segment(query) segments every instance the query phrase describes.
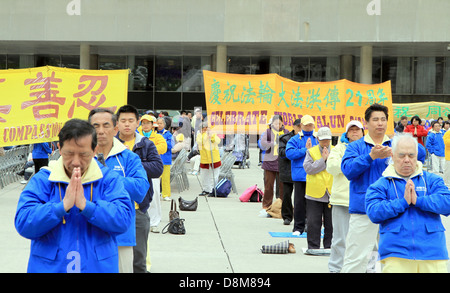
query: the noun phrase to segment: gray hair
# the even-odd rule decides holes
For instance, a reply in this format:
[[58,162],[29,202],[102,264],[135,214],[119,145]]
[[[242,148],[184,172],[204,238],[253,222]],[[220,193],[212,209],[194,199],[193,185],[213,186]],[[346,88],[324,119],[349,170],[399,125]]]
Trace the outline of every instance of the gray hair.
[[392,153],[395,153],[395,151],[400,141],[409,140],[414,143],[416,150],[416,154],[418,154],[418,143],[417,139],[413,137],[411,133],[405,132],[401,132],[403,133],[396,133],[391,142],[392,146]]
[[166,126],[166,122],[164,118],[161,117],[159,118],[155,121],[159,121],[159,120],[163,121],[164,125],[165,126]]

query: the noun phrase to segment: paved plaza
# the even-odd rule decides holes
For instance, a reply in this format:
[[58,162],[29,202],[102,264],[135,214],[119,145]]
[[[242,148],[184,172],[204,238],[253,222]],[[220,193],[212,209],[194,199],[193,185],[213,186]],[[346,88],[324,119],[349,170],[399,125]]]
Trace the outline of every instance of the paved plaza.
[[[292,232],[293,223],[288,226],[283,224],[281,219],[260,217],[261,203],[239,202],[239,196],[248,187],[256,183],[263,190],[263,170],[258,166],[258,152],[257,148],[250,148],[250,168],[241,169],[237,166],[233,167],[237,189],[237,193],[232,193],[226,198],[199,197],[198,210],[192,212],[180,211],[180,217],[185,219],[186,235],[178,235],[154,233],[149,234],[151,263],[151,273],[306,273],[328,273],[328,256],[312,256],[303,254],[302,249],[307,247],[306,238],[288,238],[272,237],[268,232]],[[26,273],[29,254],[30,240],[21,237],[14,228],[14,217],[19,196],[23,186],[18,182],[9,185],[0,190],[0,273]],[[192,200],[201,192],[200,183],[194,175],[188,175],[190,185],[189,190],[179,193],[173,184],[172,189],[172,197],[177,200],[180,195],[185,199]],[[295,245],[296,253],[280,254],[262,254],[261,249],[262,245],[276,244],[287,240]],[[168,223],[170,206],[170,201],[161,201],[162,215],[160,230]],[[446,228],[450,227],[450,221],[447,217],[443,217],[443,223]],[[447,231],[447,239],[450,238]]]

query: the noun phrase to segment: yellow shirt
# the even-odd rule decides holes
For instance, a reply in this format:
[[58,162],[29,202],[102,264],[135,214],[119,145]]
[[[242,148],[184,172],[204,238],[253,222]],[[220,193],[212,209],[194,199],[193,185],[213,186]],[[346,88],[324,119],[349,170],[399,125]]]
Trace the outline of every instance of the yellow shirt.
[[[132,151],[135,144],[135,138],[129,141],[124,141],[123,143],[128,149]],[[135,209],[139,209],[139,205],[135,202]]]
[[132,151],[135,144],[135,138],[129,141],[124,141],[123,143],[128,149]]

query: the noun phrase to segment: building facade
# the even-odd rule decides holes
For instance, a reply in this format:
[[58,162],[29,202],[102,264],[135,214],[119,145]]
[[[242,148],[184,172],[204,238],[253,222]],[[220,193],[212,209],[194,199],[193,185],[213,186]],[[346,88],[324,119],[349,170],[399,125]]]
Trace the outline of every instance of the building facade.
[[276,73],[296,81],[329,81],[343,78],[362,83],[377,83],[391,80],[394,103],[433,101],[450,102],[450,1],[445,0],[241,0],[22,0],[2,0],[0,6],[0,69],[28,68],[46,65],[86,69],[130,69],[128,102],[141,109],[189,109],[205,105],[202,70],[244,74]]

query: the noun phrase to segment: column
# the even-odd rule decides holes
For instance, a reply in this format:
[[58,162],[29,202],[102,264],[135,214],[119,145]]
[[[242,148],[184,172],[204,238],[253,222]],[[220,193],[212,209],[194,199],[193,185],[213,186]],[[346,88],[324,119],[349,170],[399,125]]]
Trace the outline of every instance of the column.
[[372,84],[372,50],[373,50],[372,46],[368,45],[365,45],[361,47],[360,60],[360,83],[367,84]]
[[340,56],[340,79],[346,79],[350,81],[354,81],[353,74],[353,61],[354,59],[352,55],[344,55]]
[[91,57],[90,56],[90,45],[84,43],[80,45],[80,69],[91,69],[90,66],[90,61]]
[[225,45],[217,45],[216,64],[216,71],[219,72],[226,73],[227,71],[227,46]]

